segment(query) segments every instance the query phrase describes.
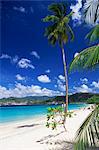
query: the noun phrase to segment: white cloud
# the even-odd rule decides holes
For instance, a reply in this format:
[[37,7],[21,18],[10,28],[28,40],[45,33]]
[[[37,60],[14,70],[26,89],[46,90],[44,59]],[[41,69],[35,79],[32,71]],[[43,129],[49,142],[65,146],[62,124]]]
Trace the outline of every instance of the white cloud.
[[17,55],[16,56],[12,58],[12,62],[15,63],[17,63],[19,58]]
[[25,69],[30,68],[32,69],[36,68],[32,65],[30,60],[29,59],[21,58],[23,59],[19,60],[18,65],[20,68],[27,68]]
[[38,59],[40,59],[40,57],[36,51],[32,51],[31,54],[32,55]]
[[70,8],[74,13],[73,12],[72,18],[74,21],[74,26],[76,23],[80,24],[81,22],[81,14],[80,10],[82,7],[82,0],[76,0],[77,3],[75,5],[71,5]]
[[65,83],[64,85],[65,81],[65,77],[63,75],[59,75],[57,79],[56,77],[57,83],[58,84],[54,86],[57,87],[60,91],[65,92],[66,90]]
[[24,13],[26,12],[25,8],[21,6],[22,7],[13,7],[13,9],[18,11]]
[[19,81],[25,80],[25,77],[24,77],[19,74],[17,74],[16,77],[17,80],[21,80]]
[[93,86],[98,89],[99,89],[99,80],[98,82],[94,81],[93,81],[91,85],[92,86]]
[[8,59],[13,63],[17,63],[18,59],[19,59],[17,55],[13,57],[12,57],[7,54],[2,54],[0,57],[0,59]]
[[7,54],[2,54],[0,57],[0,59],[12,59],[10,58],[12,57]]
[[57,76],[60,77],[58,78],[64,82],[65,82],[65,77],[62,75]]
[[38,81],[45,83],[47,83],[51,82],[51,81],[47,75],[41,75],[37,77]]
[[88,79],[86,78],[82,78],[84,79],[80,78],[80,81],[83,83],[87,83],[88,81]]
[[78,53],[77,51],[74,55],[74,58],[80,54]]
[[59,90],[63,92],[66,91],[65,85],[64,84],[62,80],[58,79],[57,80],[57,85]]
[[49,69],[44,72],[49,73],[50,73],[50,69]]
[[12,88],[7,89],[6,87],[0,86],[0,98],[16,97],[20,97],[33,96],[50,96],[63,95],[63,93],[58,91],[51,90],[46,88],[41,88],[41,87],[37,85],[25,86],[19,83],[18,83],[14,86],[16,87],[12,89]]
[[83,84],[79,87],[74,87],[75,91],[79,93],[79,92],[84,93],[93,92],[91,88],[90,88],[85,84]]

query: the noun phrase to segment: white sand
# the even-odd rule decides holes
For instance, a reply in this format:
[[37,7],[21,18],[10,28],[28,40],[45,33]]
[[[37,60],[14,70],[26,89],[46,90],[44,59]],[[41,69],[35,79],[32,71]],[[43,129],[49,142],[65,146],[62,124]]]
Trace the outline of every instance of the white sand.
[[[65,133],[63,127],[58,127],[57,130],[52,131],[52,130],[45,127],[46,121],[46,117],[44,116],[36,118],[18,122],[9,123],[2,125],[1,123],[0,128],[0,150],[63,150],[65,149],[72,150],[72,145],[69,143],[72,143],[74,139],[75,135],[76,132],[80,125],[89,114],[92,111],[88,109],[81,109],[75,111],[76,116],[75,114],[72,118],[67,118],[66,125],[67,130]],[[67,145],[66,143],[67,141]]]

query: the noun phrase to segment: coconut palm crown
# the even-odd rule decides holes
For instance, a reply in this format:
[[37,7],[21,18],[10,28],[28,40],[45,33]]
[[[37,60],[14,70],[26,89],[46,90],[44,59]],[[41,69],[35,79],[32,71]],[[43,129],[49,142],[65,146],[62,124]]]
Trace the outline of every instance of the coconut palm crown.
[[43,21],[46,22],[50,22],[51,24],[46,28],[45,32],[45,36],[47,36],[49,41],[52,45],[55,45],[56,43],[57,41],[62,48],[63,45],[64,44],[70,40],[73,40],[74,39],[74,35],[72,30],[70,26],[69,27],[70,16],[72,15],[72,11],[70,14],[66,15],[66,6],[62,3],[57,3],[59,4],[55,3],[57,4],[53,4],[48,7],[48,8],[53,14],[54,15],[49,15],[44,18]]

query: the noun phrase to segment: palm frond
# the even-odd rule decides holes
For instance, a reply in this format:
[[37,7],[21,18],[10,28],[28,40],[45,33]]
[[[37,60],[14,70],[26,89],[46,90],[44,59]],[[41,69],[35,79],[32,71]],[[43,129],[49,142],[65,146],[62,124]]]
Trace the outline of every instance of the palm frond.
[[92,52],[89,53],[91,53],[89,57],[84,66],[86,68],[94,67],[95,65],[99,64],[99,46],[96,46],[96,48],[94,48]]
[[47,27],[46,26],[45,32],[46,33],[43,35],[48,36],[55,31],[53,30],[56,30],[57,26],[56,22],[55,24],[51,25]]
[[59,18],[58,17],[53,15],[48,15],[50,16],[46,16],[43,20],[43,22],[55,22],[59,21]]
[[62,13],[61,4],[56,3],[52,3],[54,4],[49,5],[48,9],[54,13],[57,17],[61,17],[63,12]]
[[70,65],[69,72],[83,69],[91,69],[95,67],[97,65],[99,65],[99,45],[95,45],[95,46],[90,47],[80,52],[74,59],[71,63]]
[[75,12],[72,11],[66,16],[70,18],[73,14]]
[[73,31],[69,25],[68,24],[69,34],[70,32],[70,37],[73,42],[74,39],[74,35]]
[[85,22],[89,24],[94,24],[98,23],[99,19],[99,1],[97,0],[86,0],[86,1],[84,5],[84,14]]
[[94,42],[98,40],[99,40],[99,24],[97,25],[87,34],[85,38],[89,39],[90,42]]
[[54,29],[54,32],[53,32],[48,35],[48,39],[51,44],[54,45],[55,45],[55,44],[58,39],[58,35],[57,30],[55,31]]
[[61,6],[63,14],[64,16],[66,13],[66,4],[62,3],[61,2]]
[[82,124],[78,130],[76,135],[75,140],[74,150],[84,150],[89,147],[95,147],[99,144],[97,142],[99,139],[99,115],[98,117],[99,113],[99,105],[96,106],[96,107],[85,120]]

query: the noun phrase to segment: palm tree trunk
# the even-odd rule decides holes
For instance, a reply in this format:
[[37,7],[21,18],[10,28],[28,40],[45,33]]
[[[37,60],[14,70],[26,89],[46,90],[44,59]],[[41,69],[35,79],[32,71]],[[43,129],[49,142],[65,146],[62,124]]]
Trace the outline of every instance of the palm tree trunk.
[[66,86],[66,96],[65,105],[64,114],[65,112],[64,119],[64,124],[66,120],[66,114],[68,110],[68,80],[67,69],[66,62],[65,53],[63,45],[61,49],[62,51],[62,55],[64,68],[65,81],[66,85],[65,88]]

